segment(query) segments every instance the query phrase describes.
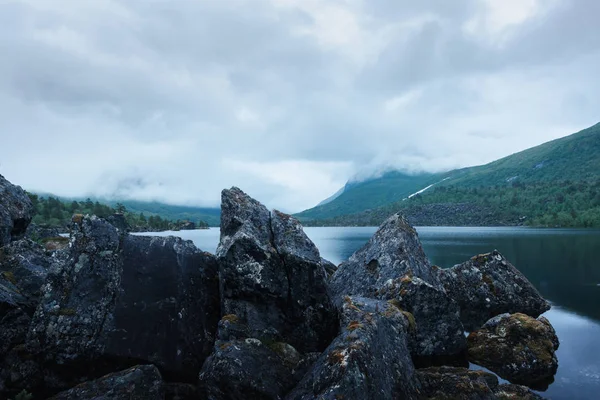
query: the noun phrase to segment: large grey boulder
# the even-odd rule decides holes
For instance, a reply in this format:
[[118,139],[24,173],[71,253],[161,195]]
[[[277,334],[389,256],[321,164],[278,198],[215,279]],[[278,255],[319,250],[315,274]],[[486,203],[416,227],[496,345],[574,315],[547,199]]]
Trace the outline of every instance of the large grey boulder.
[[102,399],[119,400],[164,400],[165,396],[165,391],[161,375],[157,368],[152,365],[142,365],[140,366],[135,366],[126,370],[106,375],[96,380],[83,383],[69,390],[59,393],[48,400],[98,400]]
[[217,251],[221,289],[223,315],[234,315],[248,327],[248,337],[269,341],[289,343],[301,352],[323,351],[337,332],[337,315],[327,293],[327,274],[317,248],[304,233],[300,224],[295,218],[276,211],[270,212],[261,204],[236,188],[222,191],[221,238]]
[[467,331],[471,331],[478,328],[491,318],[504,313],[524,313],[535,318],[550,309],[550,305],[539,293],[523,274],[519,271],[497,251],[476,256],[466,262],[449,269],[439,270],[439,275],[448,295],[459,304],[461,312],[461,319]]
[[522,384],[538,389],[545,389],[552,381],[558,367],[558,362],[555,352],[559,346],[559,341],[553,328],[547,319],[543,317],[536,319],[524,314],[502,314],[490,320],[480,329],[471,333],[468,337],[468,353],[469,361],[487,368],[513,383]]
[[[44,382],[37,383],[49,390],[58,389],[142,362],[155,364],[161,368],[166,378],[194,382],[205,358],[212,352],[219,315],[218,268],[215,257],[199,250],[190,242],[171,237],[144,237],[121,235],[112,225],[96,217],[75,216],[68,259],[55,272],[50,274],[43,288],[42,299],[33,317],[26,344],[28,350],[36,359],[43,372]],[[15,385],[35,380],[26,374],[31,372],[28,368],[23,374],[10,374]]]
[[24,236],[28,226],[33,216],[33,205],[26,193],[21,187],[13,185],[0,174],[0,247]]
[[409,322],[403,313],[395,306],[388,302],[357,297],[346,297],[342,304],[341,333],[317,360],[299,384],[285,399],[292,400],[327,399],[362,399],[366,400],[405,399],[419,399],[419,385],[408,348],[407,341]]
[[402,215],[395,214],[384,222],[366,245],[352,255],[346,262],[342,263],[332,277],[329,283],[329,288],[336,305],[341,304],[343,297],[347,295],[353,295],[374,298],[378,296],[378,291],[389,281],[410,274],[430,284],[436,288],[442,288],[437,274],[432,268],[423,250],[416,231]]

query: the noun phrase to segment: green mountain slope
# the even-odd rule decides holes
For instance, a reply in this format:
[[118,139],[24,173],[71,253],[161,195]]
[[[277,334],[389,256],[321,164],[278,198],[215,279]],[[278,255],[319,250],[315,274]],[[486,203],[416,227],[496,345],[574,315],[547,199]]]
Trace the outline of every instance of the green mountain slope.
[[[406,181],[381,178],[363,182],[328,204],[296,214],[306,225],[378,225],[390,214],[400,211],[409,216],[413,223],[424,225],[510,225],[523,224],[546,226],[600,226],[600,123],[578,133],[537,146],[482,166],[466,168],[428,176],[439,183],[420,194],[403,201],[404,194],[394,198],[389,193],[413,193],[431,184],[420,175]],[[369,197],[377,199],[381,204],[377,207],[373,207]]]
[[453,177],[445,182],[446,185],[456,185],[474,187],[481,186],[504,185],[516,181],[523,183],[539,182],[578,181],[592,180],[600,177],[600,123],[569,136],[548,142],[543,144],[503,158],[485,165],[453,171],[449,174]]
[[426,174],[410,175],[399,172],[389,172],[378,178],[366,181],[346,184],[343,193],[331,201],[295,215],[303,221],[316,220],[354,213],[383,206],[405,198],[430,185],[438,183],[444,179],[445,174]]

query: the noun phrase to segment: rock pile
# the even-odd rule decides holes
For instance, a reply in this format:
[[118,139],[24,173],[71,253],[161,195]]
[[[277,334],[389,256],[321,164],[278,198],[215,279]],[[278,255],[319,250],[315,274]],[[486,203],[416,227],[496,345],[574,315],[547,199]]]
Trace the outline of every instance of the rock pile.
[[[222,192],[221,239],[215,256],[197,249],[191,242],[175,238],[132,236],[125,230],[97,217],[74,215],[69,246],[58,250],[44,248],[30,240],[20,240],[33,213],[24,193],[1,178],[0,183],[0,349],[0,397],[9,398],[24,390],[39,398],[76,399],[110,398],[115,399],[419,399],[470,398],[477,399],[540,398],[524,386],[499,384],[494,374],[458,368],[469,360],[489,368],[511,382],[533,385],[555,374],[558,341],[548,321],[538,315],[549,307],[527,280],[498,253],[480,256],[445,272],[429,264],[415,230],[398,214],[388,219],[366,245],[338,267],[323,259],[296,219],[279,211],[270,211],[236,187]],[[466,340],[465,330],[473,331]]]

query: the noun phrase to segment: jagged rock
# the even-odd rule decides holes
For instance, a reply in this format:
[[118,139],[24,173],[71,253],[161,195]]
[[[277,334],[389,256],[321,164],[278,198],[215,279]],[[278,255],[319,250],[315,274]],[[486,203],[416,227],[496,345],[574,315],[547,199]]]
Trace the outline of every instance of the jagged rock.
[[157,368],[151,365],[142,365],[133,367],[123,371],[107,375],[95,380],[83,383],[67,391],[61,392],[48,400],[93,400],[100,399],[123,400],[163,400],[165,396],[162,378]]
[[459,307],[444,291],[433,286],[419,278],[409,275],[387,281],[378,292],[378,297],[392,301],[395,305],[408,314],[409,319],[412,323],[415,334],[410,336],[409,345],[413,359],[417,365],[424,365],[446,363],[461,365],[466,364],[465,352],[466,348],[466,339],[464,333],[464,329],[459,316]]
[[550,309],[550,305],[524,276],[498,252],[475,256],[466,262],[449,269],[440,270],[439,274],[447,293],[459,304],[461,311],[461,319],[466,329],[470,331],[478,328],[489,319],[503,313],[522,313],[535,317]]
[[277,399],[292,389],[302,376],[297,371],[307,367],[301,360],[301,354],[324,350],[337,332],[337,313],[328,296],[326,283],[327,275],[318,250],[304,233],[300,224],[295,218],[277,211],[270,212],[261,204],[236,188],[222,191],[221,240],[217,251],[221,289],[223,317],[219,323],[218,338],[213,355],[206,361],[199,379],[211,399],[252,398]]
[[5,245],[24,236],[28,226],[33,216],[33,205],[27,194],[21,187],[13,185],[0,174],[0,247]]
[[317,360],[311,369],[297,386],[285,399],[291,400],[310,399],[417,399],[419,387],[407,345],[408,320],[400,310],[388,302],[356,297],[346,297],[342,306],[341,333]]
[[329,282],[329,286],[334,302],[339,305],[345,295],[354,295],[368,297],[377,297],[376,292],[383,287],[388,280],[398,278],[410,273],[437,288],[441,288],[438,276],[433,270],[421,246],[416,230],[400,214],[395,214],[384,222],[367,244],[351,256],[349,260],[341,264]]
[[[47,390],[58,389],[142,362],[160,366],[167,378],[173,376],[180,380],[195,381],[202,364],[212,349],[219,316],[218,266],[215,257],[196,248],[191,242],[172,237],[122,236],[112,225],[96,217],[75,216],[68,259],[56,272],[49,275],[43,289],[43,298],[34,315],[26,344],[28,349],[43,367],[45,382],[41,383]],[[13,375],[13,385],[27,385],[30,378],[26,375]]]
[[473,332],[467,337],[469,361],[487,368],[513,383],[521,384],[540,389],[547,388],[548,384],[552,382],[558,366],[558,362],[555,353],[559,345],[558,339],[552,326],[546,318],[540,316],[537,320],[524,314],[502,314],[490,320],[479,330]]
[[[200,381],[209,398],[213,400],[279,399],[292,389],[301,377],[295,371],[298,367],[302,367],[300,354],[289,344],[278,342],[273,343],[263,342],[254,338],[247,338],[238,340],[222,341],[218,342],[214,352],[206,362],[200,375]],[[307,372],[305,364],[303,372]]]
[[387,219],[366,245],[351,256],[349,260],[341,264],[329,282],[329,287],[335,302],[339,305],[344,295],[356,295],[398,301],[398,306],[413,314],[416,322],[416,339],[410,341],[411,353],[423,361],[439,356],[455,356],[464,352],[466,345],[462,325],[459,318],[457,305],[446,294],[437,277],[437,273],[430,264],[421,246],[417,233],[401,215],[397,214]]
[[535,400],[543,400],[543,398],[532,392],[528,388],[521,386],[509,384],[499,385],[498,378],[493,374],[483,371],[452,367],[443,366],[441,367],[433,367],[417,370],[417,375],[421,384],[421,399],[426,400],[453,400],[457,399],[466,400],[512,400],[516,399]]
[[221,238],[217,251],[220,267],[219,272],[221,287],[223,315],[234,315],[248,328],[247,337],[274,342],[287,342],[302,352],[323,351],[337,332],[337,316],[326,290],[326,273],[317,248],[304,233],[300,224],[295,218],[276,211],[271,213],[261,204],[236,188],[222,191]]

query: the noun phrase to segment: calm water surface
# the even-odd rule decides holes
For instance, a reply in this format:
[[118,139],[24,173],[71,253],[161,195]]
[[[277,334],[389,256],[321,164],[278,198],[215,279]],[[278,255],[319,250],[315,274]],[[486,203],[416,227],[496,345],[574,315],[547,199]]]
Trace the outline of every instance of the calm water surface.
[[[600,230],[504,228],[417,227],[425,251],[433,264],[446,268],[462,262],[474,255],[497,249],[502,253],[534,284],[544,297],[552,302],[553,308],[545,314],[555,328],[561,343],[558,351],[559,367],[554,383],[541,395],[550,399],[600,399],[600,260]],[[306,232],[320,250],[322,256],[337,264],[343,261],[368,241],[377,228],[305,228]],[[200,249],[215,253],[219,238],[219,229],[158,233],[157,235],[173,234],[193,241]]]

